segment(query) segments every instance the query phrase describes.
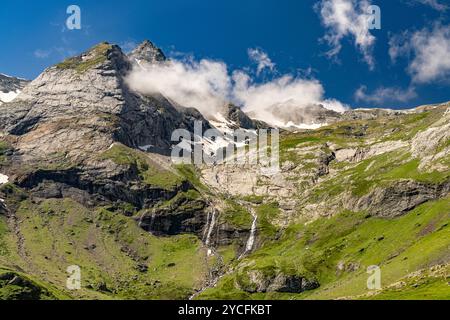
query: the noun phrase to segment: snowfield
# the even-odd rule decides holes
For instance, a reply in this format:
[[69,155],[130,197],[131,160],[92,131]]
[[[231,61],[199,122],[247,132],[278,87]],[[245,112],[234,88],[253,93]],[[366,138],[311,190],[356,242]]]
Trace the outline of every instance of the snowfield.
[[20,90],[15,90],[17,91],[11,91],[6,93],[1,91],[0,92],[0,104],[10,102],[14,100],[20,93]]

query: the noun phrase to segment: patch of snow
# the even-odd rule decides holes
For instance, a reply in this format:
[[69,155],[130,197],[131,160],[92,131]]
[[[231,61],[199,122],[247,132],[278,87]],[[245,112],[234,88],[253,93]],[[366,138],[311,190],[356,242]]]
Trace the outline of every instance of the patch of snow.
[[9,179],[10,178],[6,175],[2,174],[0,174],[0,185],[7,183],[8,183]]
[[19,90],[15,90],[17,91],[12,91],[5,93],[1,91],[0,92],[0,102],[5,102],[5,103],[13,101],[20,93],[21,91]]

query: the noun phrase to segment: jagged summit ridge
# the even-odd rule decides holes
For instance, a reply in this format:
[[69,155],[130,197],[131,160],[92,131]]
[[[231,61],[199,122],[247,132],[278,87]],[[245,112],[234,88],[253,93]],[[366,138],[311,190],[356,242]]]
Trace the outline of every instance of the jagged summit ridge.
[[[91,119],[101,114],[114,115],[111,136],[115,139],[131,147],[152,146],[159,152],[169,152],[171,131],[180,128],[193,128],[193,121],[197,119],[204,120],[200,114],[179,108],[159,94],[147,96],[131,91],[125,82],[125,78],[132,68],[132,63],[118,46],[103,42],[82,54],[64,61],[47,69],[24,90],[17,100],[5,107],[0,114],[0,129],[17,135],[21,135],[33,130],[36,126],[45,122],[67,117]],[[150,42],[144,42],[138,49],[150,46]]]
[[138,63],[145,62],[150,64],[162,62],[166,61],[167,59],[161,49],[157,47],[151,42],[149,40],[145,40],[135,49],[131,52],[128,56],[132,61]]

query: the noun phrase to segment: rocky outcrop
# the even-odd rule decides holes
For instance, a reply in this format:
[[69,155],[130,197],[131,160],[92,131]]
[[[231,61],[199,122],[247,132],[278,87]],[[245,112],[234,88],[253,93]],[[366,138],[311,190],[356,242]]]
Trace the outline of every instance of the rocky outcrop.
[[270,127],[269,125],[261,121],[255,120],[251,118],[238,107],[232,104],[227,104],[224,108],[223,112],[226,119],[230,121],[234,124],[234,129],[269,129]]
[[403,114],[403,112],[402,111],[387,109],[382,109],[373,108],[369,109],[355,109],[347,111],[342,115],[341,120],[374,120],[372,119],[391,117],[397,116]]
[[[420,159],[421,161],[419,169],[425,169],[430,163],[449,156],[450,154],[450,148],[447,143],[450,139],[450,113],[444,116],[439,123],[439,125],[434,126],[416,134],[411,143],[411,152],[413,156]],[[440,146],[444,146],[440,152],[436,152]]]
[[345,148],[341,149],[334,146],[330,146],[333,151],[334,149],[335,156],[337,161],[341,162],[345,161],[352,162],[359,162],[370,158],[379,155],[397,150],[403,148],[409,147],[409,143],[406,141],[387,141],[385,142],[377,143],[367,147],[349,148]]
[[140,227],[149,232],[157,236],[169,236],[181,234],[195,234],[201,239],[205,229],[207,226],[207,216],[206,211],[207,203],[202,198],[192,199],[182,194],[180,194],[168,203],[154,207],[145,211],[140,218],[139,223]]
[[42,286],[36,283],[17,273],[13,272],[4,271],[0,273],[0,300],[52,300],[56,298],[51,292]]
[[240,289],[247,292],[252,293],[281,292],[279,293],[301,293],[305,291],[317,289],[320,285],[318,281],[314,279],[309,279],[306,277],[299,275],[288,275],[280,271],[269,274],[265,274],[264,272],[257,270],[249,270],[237,275],[236,286]]
[[355,212],[366,211],[374,216],[390,218],[402,215],[408,212],[421,204],[431,200],[439,199],[447,196],[450,192],[450,181],[440,184],[435,185],[422,183],[411,180],[406,180],[393,183],[389,186],[381,187],[377,187],[368,194],[359,198],[354,198],[348,199],[345,204],[346,208]]

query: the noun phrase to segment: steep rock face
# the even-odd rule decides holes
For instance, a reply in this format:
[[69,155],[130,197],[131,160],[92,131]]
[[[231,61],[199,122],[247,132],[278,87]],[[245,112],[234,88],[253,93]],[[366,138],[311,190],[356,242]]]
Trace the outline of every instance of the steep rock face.
[[291,293],[301,293],[305,291],[317,289],[320,285],[315,279],[309,279],[306,277],[298,275],[288,275],[278,270],[276,272],[268,274],[258,270],[249,270],[238,275],[236,282],[236,286],[242,290],[251,293],[264,293],[268,292]]
[[380,217],[386,217],[390,218],[402,215],[423,203],[428,201],[442,198],[448,195],[450,191],[450,181],[437,185],[433,185],[411,181],[400,181],[388,186],[374,189],[369,194],[358,199],[352,199],[347,202],[346,207],[350,210],[357,212],[366,210],[372,215]]
[[[200,113],[191,110],[181,111],[161,95],[143,96],[131,91],[125,83],[124,78],[133,66],[118,46],[102,43],[81,55],[67,60],[46,70],[35,80],[28,85],[15,101],[0,106],[0,129],[9,145],[7,160],[2,171],[9,175],[12,182],[30,191],[38,198],[64,197],[69,196],[88,206],[119,202],[131,203],[138,210],[172,198],[177,194],[194,187],[174,172],[166,158],[158,156],[170,154],[171,134],[176,129],[183,128],[193,131],[194,120],[199,119],[206,123]],[[137,49],[142,58],[157,59],[151,52],[145,50],[149,43],[145,43]],[[169,186],[166,181],[173,181]]]
[[206,210],[207,204],[202,198],[189,198],[183,193],[175,197],[168,203],[161,206],[157,206],[143,213],[139,221],[139,225],[145,230],[157,236],[167,236],[183,234],[195,234],[201,239],[207,224]]
[[2,111],[0,118],[0,128],[14,135],[22,135],[33,129],[35,125],[50,121],[54,122],[57,118],[84,118],[89,119],[101,115],[110,117],[112,138],[132,147],[147,145],[153,146],[156,151],[161,152],[169,148],[171,131],[178,128],[187,128],[192,126],[189,119],[175,109],[173,105],[162,96],[156,95],[149,97],[145,97],[130,91],[124,82],[124,78],[131,69],[131,64],[119,47],[103,43],[80,56],[68,60],[48,69],[29,85],[15,101]]

